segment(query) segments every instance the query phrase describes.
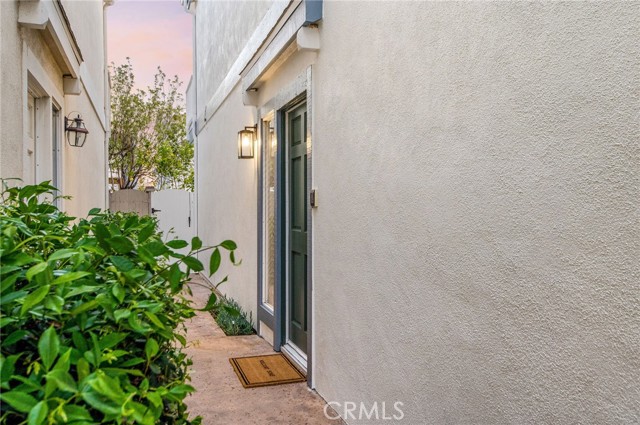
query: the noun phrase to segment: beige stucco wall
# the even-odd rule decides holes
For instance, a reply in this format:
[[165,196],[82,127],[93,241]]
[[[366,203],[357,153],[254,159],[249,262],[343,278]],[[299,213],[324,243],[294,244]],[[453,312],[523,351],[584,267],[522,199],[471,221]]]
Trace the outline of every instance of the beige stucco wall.
[[198,114],[202,114],[209,99],[213,96],[266,12],[272,4],[272,0],[240,1],[199,0],[196,5],[195,24],[196,44],[195,49],[197,61],[195,66],[196,74],[207,78],[197,78],[197,106]]
[[[196,142],[197,169],[196,174],[196,190],[208,194],[196,200],[198,231],[205,244],[216,244],[226,239],[233,239],[238,245],[237,259],[242,259],[242,267],[230,267],[225,262],[213,280],[229,275],[230,282],[220,287],[223,292],[238,301],[243,308],[252,313],[255,325],[257,290],[256,263],[257,225],[257,164],[256,160],[237,160],[237,131],[255,123],[255,108],[245,107],[240,100],[241,94],[239,84],[228,97],[235,101],[226,102],[209,121],[200,126]],[[190,108],[189,120],[204,115],[206,106],[214,95],[262,18],[271,5],[271,1],[198,1],[195,7],[195,44],[193,88],[198,92],[192,97],[195,108]],[[208,264],[208,254],[200,259]]]
[[[257,159],[237,159],[237,130],[255,122],[255,114],[240,102],[226,102],[198,136],[198,179],[197,183],[200,193],[197,206],[198,210],[198,234],[203,241],[205,246],[219,243],[226,239],[233,239],[238,245],[236,260],[243,260],[240,267],[231,266],[225,255],[220,271],[211,279],[215,283],[228,274],[229,282],[220,286],[220,290],[240,303],[243,308],[252,312],[255,325],[257,290],[256,264],[257,234]],[[210,251],[198,257],[208,266]],[[239,85],[231,94],[231,98],[240,99]]]
[[[1,151],[0,176],[5,177],[19,177],[28,182],[29,164],[24,137],[28,80],[32,77],[44,90],[43,98],[48,98],[61,109],[59,127],[64,128],[63,117],[72,112],[81,113],[89,133],[83,148],[72,147],[67,144],[65,131],[60,131],[60,164],[61,169],[59,187],[64,195],[72,196],[72,200],[62,202],[62,206],[69,214],[83,216],[93,207],[105,208],[107,195],[106,170],[106,151],[108,119],[105,109],[108,105],[108,96],[106,92],[103,7],[102,0],[85,1],[64,1],[63,5],[84,60],[77,69],[82,90],[80,95],[64,95],[63,74],[68,72],[60,68],[60,53],[52,50],[45,36],[46,30],[34,29],[19,25],[18,21],[19,1],[0,1],[2,30],[2,37],[0,53],[2,64],[0,127]],[[42,132],[35,152],[46,155],[37,174],[38,181],[51,179],[50,134]],[[54,16],[49,19],[64,19]],[[45,116],[50,117],[48,111]]]
[[[640,275],[640,150],[640,3],[399,3],[325,2],[319,56],[295,55],[259,87],[259,105],[266,103],[312,62],[313,186],[318,191],[319,207],[313,211],[314,385],[324,399],[341,403],[403,402],[404,423],[632,423],[640,421],[640,325],[638,279]],[[256,234],[257,160],[236,160],[236,132],[256,119],[256,108],[244,106],[237,86],[198,135],[198,230],[208,244],[229,237],[239,242],[242,267],[222,270],[233,278],[224,288],[246,308],[256,311]],[[213,64],[198,61],[199,79],[221,80]],[[209,100],[198,85],[198,105]],[[211,14],[209,27],[220,18]]]
[[[9,63],[14,66],[0,66],[0,173],[1,177],[22,176],[22,154],[23,150],[22,133],[22,80],[20,72],[22,66],[20,34],[16,24],[18,13],[18,2],[1,1],[0,6],[0,56],[2,64]],[[15,99],[12,103],[4,99]]]
[[405,423],[634,423],[640,421],[640,290],[640,234],[638,202],[640,198],[640,3],[375,3],[325,2],[321,52],[314,68],[314,181],[321,203],[314,215],[315,360],[317,389],[326,400],[404,402]]

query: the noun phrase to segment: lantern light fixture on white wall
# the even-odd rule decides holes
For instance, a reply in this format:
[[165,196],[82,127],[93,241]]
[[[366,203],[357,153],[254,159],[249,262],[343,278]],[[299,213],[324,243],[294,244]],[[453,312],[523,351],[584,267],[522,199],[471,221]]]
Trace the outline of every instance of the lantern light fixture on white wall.
[[247,126],[242,130],[238,132],[238,159],[247,159],[254,158],[254,152],[257,135],[257,125],[253,126]]
[[[82,147],[86,141],[87,136],[89,132],[86,128],[83,120],[79,114],[74,118],[65,117],[65,129],[68,143],[72,146],[77,147]],[[73,113],[68,115],[71,116]]]

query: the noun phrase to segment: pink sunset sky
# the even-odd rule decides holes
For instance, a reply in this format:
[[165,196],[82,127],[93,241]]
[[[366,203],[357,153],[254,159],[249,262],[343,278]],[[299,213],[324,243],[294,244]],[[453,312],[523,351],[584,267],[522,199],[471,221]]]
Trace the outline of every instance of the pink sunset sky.
[[186,91],[192,68],[192,16],[185,12],[179,0],[116,0],[112,6],[107,9],[108,35],[108,59],[117,65],[125,63],[127,56],[132,61],[137,88],[145,88],[152,83],[158,66],[170,77],[177,75],[183,83],[182,92]]

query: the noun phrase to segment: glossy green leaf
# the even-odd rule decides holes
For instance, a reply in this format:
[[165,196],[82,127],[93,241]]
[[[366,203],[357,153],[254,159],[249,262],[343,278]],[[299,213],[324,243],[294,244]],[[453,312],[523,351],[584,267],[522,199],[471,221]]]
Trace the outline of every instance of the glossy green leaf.
[[73,393],[77,392],[77,387],[75,382],[73,378],[69,373],[62,370],[53,370],[46,374],[46,379],[54,382],[58,389],[64,391]]
[[157,265],[157,261],[155,260],[155,256],[147,249],[144,247],[139,247],[138,250],[138,254],[141,259],[146,263],[152,267],[156,267]]
[[203,245],[202,240],[198,237],[196,236],[192,238],[191,244],[191,248],[194,252],[195,251],[199,250],[202,246]]
[[150,224],[144,227],[139,233],[138,238],[138,242],[141,243],[145,242],[148,238],[152,236],[155,232],[156,231],[154,223],[150,223]]
[[145,311],[144,313],[151,322],[159,328],[164,328],[165,326],[159,319],[155,314],[149,311]]
[[0,398],[3,402],[8,404],[16,410],[20,412],[27,413],[37,404],[37,400],[29,394],[22,392],[14,390],[15,391],[3,392],[0,393]]
[[58,359],[53,369],[54,370],[56,370],[64,372],[68,372],[70,368],[70,362],[71,354],[72,350],[69,348],[64,351],[64,352]]
[[25,297],[29,294],[27,291],[22,290],[20,291],[11,292],[7,293],[4,293],[0,299],[0,305],[7,305],[11,302]]
[[189,393],[191,393],[195,391],[194,387],[190,385],[184,384],[180,384],[170,389],[170,393],[181,397],[185,396]]
[[236,250],[237,248],[237,246],[235,242],[231,240],[225,240],[219,245],[222,246],[224,248],[228,250]]
[[131,311],[127,309],[119,309],[114,312],[114,317],[117,323],[118,322],[121,321],[120,320],[128,318],[131,314]]
[[105,396],[100,394],[95,391],[89,390],[87,391],[83,391],[81,395],[84,400],[92,407],[107,415],[119,415],[121,410],[120,405],[112,401]]
[[217,299],[217,298],[216,294],[212,291],[210,295],[207,303],[205,306],[202,310],[203,311],[211,311],[214,307],[216,303]]
[[81,279],[87,276],[89,276],[92,274],[90,272],[80,271],[72,272],[66,273],[60,276],[53,280],[52,285],[59,285],[65,283],[70,282]]
[[94,308],[99,304],[97,300],[95,300],[95,299],[88,302],[82,304],[77,307],[71,311],[72,316],[73,315],[77,315],[86,311],[90,310]]
[[39,425],[45,422],[49,411],[48,407],[47,402],[43,400],[37,403],[29,413],[28,416],[28,422],[27,420],[28,425]]
[[60,341],[58,336],[53,326],[50,326],[42,335],[39,340],[38,345],[38,350],[43,364],[46,370],[49,370],[59,353],[60,345]]
[[217,272],[220,266],[221,262],[221,254],[218,248],[216,248],[213,252],[210,258],[209,271],[209,277],[210,277]]
[[96,223],[94,229],[93,227],[93,231],[96,237],[100,243],[104,246],[106,246],[106,241],[111,235],[109,231],[105,225],[101,223]]
[[127,237],[123,236],[114,236],[107,241],[113,250],[121,254],[125,254],[128,253],[134,249],[134,245]]
[[28,332],[22,329],[20,329],[13,332],[5,338],[2,339],[2,347],[8,347],[13,345],[24,338],[28,333]]
[[66,259],[78,253],[79,252],[75,249],[60,249],[49,256],[47,260],[49,261],[53,261],[62,259]]
[[193,271],[198,272],[203,271],[204,267],[201,262],[197,259],[193,257],[187,256],[182,259],[182,260],[187,266],[193,270]]
[[2,364],[0,367],[0,382],[3,386],[4,389],[9,389],[4,387],[4,384],[9,382],[15,370],[15,365],[21,354],[15,354],[2,359]]
[[128,336],[127,334],[122,332],[118,333],[113,332],[106,335],[102,337],[99,341],[99,346],[101,350],[103,350],[114,347],[122,341],[126,339]]
[[169,270],[169,279],[172,291],[176,291],[179,289],[179,285],[184,276],[183,272],[180,269],[178,263],[173,263],[175,264],[172,264]]
[[152,256],[156,257],[162,255],[168,251],[168,249],[165,245],[165,244],[159,241],[152,240],[152,241],[144,245],[144,247]]
[[49,292],[50,285],[45,285],[40,287],[28,295],[25,300],[21,309],[21,315],[23,315],[30,309],[42,301]]
[[184,248],[188,246],[188,243],[183,240],[175,239],[170,241],[169,240],[166,244],[166,245],[173,249],[180,249]]
[[124,301],[124,296],[125,298],[126,293],[125,289],[119,284],[115,284],[112,288],[112,293],[117,300],[121,303]]
[[85,407],[76,405],[70,405],[66,404],[63,409],[69,423],[74,423],[74,424],[81,421],[85,421],[90,423],[93,422],[93,419],[89,412]]
[[61,297],[57,295],[50,295],[45,298],[44,302],[44,306],[48,309],[54,311],[52,312],[61,313],[64,305],[64,298]]
[[96,375],[96,377],[89,382],[90,387],[100,394],[105,396],[111,400],[117,403],[121,404],[125,401],[126,396],[122,390],[118,380],[115,378],[110,377],[101,372]]
[[157,354],[159,350],[159,346],[156,340],[152,338],[149,338],[146,343],[145,346],[145,352],[147,360],[149,361]]
[[42,262],[33,266],[27,270],[26,274],[26,278],[30,281],[32,280],[34,276],[45,271],[49,266],[50,265],[46,262]]
[[124,272],[129,271],[135,267],[135,265],[129,258],[121,256],[110,256],[109,258],[114,265],[119,270]]
[[81,381],[87,377],[90,373],[90,365],[85,358],[79,358],[77,362],[77,367],[78,379]]

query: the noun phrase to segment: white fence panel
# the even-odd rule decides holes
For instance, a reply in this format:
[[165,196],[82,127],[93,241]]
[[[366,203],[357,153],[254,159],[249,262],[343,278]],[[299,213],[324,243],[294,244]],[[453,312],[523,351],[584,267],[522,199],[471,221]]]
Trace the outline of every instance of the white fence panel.
[[[158,219],[159,230],[163,232],[165,241],[177,238],[185,240],[190,243],[195,234],[195,224],[192,218],[194,194],[185,190],[169,189],[151,193],[151,211]],[[185,254],[190,249],[186,248],[180,251]]]

